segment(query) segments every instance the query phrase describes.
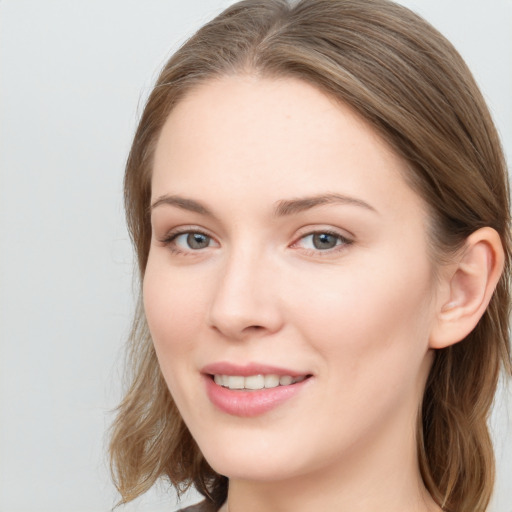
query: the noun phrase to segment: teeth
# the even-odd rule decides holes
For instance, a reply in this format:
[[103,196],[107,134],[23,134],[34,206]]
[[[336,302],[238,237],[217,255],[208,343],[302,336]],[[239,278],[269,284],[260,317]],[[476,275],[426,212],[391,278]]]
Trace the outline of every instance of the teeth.
[[275,375],[266,375],[264,379],[264,382],[265,388],[273,388],[279,386],[280,382],[279,376]]
[[245,385],[245,381],[244,377],[240,376],[226,376],[225,378],[227,382],[225,386],[230,388],[231,389],[244,389]]
[[291,376],[281,376],[279,380],[279,384],[285,386],[285,385],[289,385],[292,383],[293,379]]
[[257,390],[273,388],[280,386],[285,386],[300,382],[301,382],[307,377],[303,376],[299,377],[272,375],[260,375],[245,376],[219,375],[214,375],[214,382],[219,385],[234,390],[239,390],[243,389],[250,390]]
[[257,375],[253,376],[245,377],[245,386],[244,386],[246,389],[255,390],[263,389],[265,386],[265,380],[263,375]]

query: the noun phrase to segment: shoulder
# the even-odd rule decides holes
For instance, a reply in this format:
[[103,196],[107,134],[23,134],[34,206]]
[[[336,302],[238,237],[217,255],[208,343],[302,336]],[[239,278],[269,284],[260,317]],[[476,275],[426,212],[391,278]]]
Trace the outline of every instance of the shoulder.
[[210,502],[206,501],[203,501],[199,503],[179,510],[176,512],[217,512],[218,510],[216,506]]

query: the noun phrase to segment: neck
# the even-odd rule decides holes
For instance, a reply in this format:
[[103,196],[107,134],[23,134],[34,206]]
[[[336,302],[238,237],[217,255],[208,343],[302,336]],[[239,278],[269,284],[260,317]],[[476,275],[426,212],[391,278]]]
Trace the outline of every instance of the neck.
[[371,483],[366,482],[364,486],[349,485],[325,478],[314,478],[310,476],[306,479],[298,479],[293,482],[251,482],[235,480],[230,482],[230,488],[226,505],[221,512],[311,512],[311,510],[325,510],[340,512],[417,512],[440,512],[441,510],[434,502],[422,484],[418,482],[397,481],[396,475],[387,475]]

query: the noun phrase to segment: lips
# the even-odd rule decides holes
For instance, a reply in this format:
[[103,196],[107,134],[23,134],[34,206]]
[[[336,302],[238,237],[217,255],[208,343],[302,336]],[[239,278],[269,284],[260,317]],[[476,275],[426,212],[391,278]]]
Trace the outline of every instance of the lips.
[[265,365],[253,364],[241,366],[222,362],[206,366],[202,370],[208,396],[213,405],[225,413],[236,416],[251,417],[263,414],[279,406],[301,392],[311,379],[311,374],[307,374],[288,369]]

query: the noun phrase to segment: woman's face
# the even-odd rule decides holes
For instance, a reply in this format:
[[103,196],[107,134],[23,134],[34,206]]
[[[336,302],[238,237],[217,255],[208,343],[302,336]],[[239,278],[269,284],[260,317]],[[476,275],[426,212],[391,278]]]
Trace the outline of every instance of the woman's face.
[[163,129],[156,149],[152,182],[152,215],[153,236],[144,281],[145,311],[164,378],[189,429],[212,468],[232,478],[275,481],[329,470],[338,472],[383,463],[398,470],[414,460],[414,434],[418,408],[431,361],[429,338],[435,319],[436,302],[434,270],[428,258],[427,217],[422,199],[405,184],[406,163],[396,156],[372,130],[346,106],[339,105],[308,84],[294,79],[273,80],[239,75],[208,82],[193,90],[172,112]]

